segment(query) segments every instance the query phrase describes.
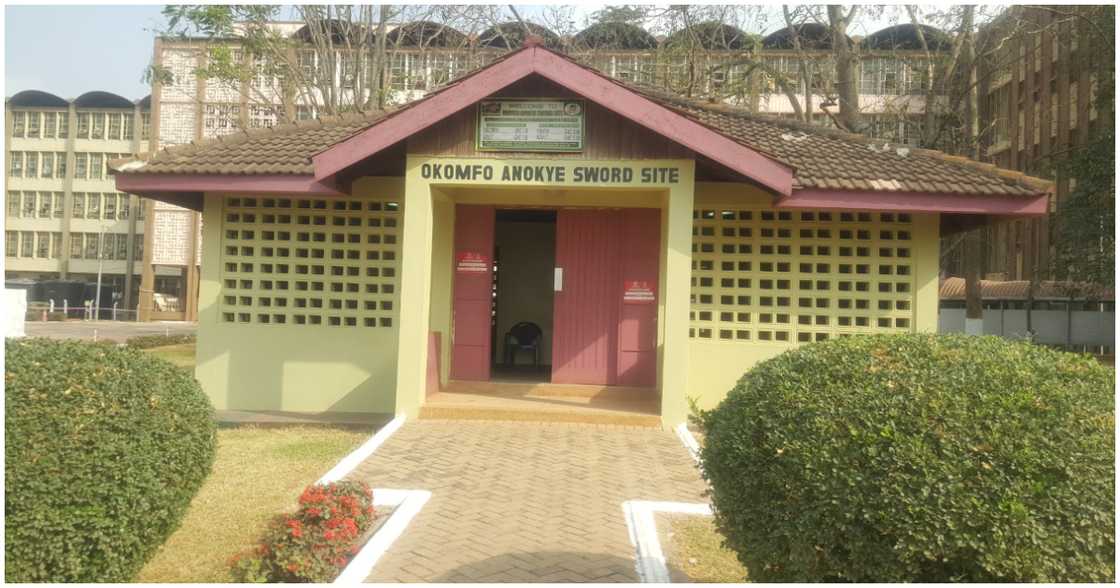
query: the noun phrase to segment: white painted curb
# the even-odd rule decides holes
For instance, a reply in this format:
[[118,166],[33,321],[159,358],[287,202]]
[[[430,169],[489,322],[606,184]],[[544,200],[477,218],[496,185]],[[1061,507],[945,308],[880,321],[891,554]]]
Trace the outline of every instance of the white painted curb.
[[316,482],[320,484],[328,484],[342,479],[367,458],[394,433],[402,426],[406,419],[405,414],[400,414],[378,431],[368,440],[350,454],[345,457],[321,478]]
[[700,464],[700,448],[698,442],[688,428],[686,423],[680,423],[675,427],[675,431],[678,437],[684,445],[698,467]]
[[633,500],[624,502],[622,507],[627,524],[630,539],[636,550],[636,571],[642,583],[667,583],[671,581],[668,568],[658,535],[654,513],[689,514],[693,515],[712,516],[712,511],[708,504]]
[[374,506],[393,506],[394,510],[391,516],[354,557],[335,580],[333,584],[354,584],[364,582],[368,577],[379,559],[402,533],[411,521],[431,497],[430,491],[420,490],[373,489]]

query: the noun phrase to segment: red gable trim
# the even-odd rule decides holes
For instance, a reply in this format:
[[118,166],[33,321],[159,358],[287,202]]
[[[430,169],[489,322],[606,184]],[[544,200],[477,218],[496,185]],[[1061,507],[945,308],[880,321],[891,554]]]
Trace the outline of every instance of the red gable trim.
[[797,209],[846,209],[880,211],[958,213],[965,214],[1018,215],[1045,215],[1048,209],[1048,194],[1034,197],[1020,198],[979,195],[922,193],[911,192],[822,190],[818,189],[795,190],[791,195],[775,201],[776,208]]
[[309,175],[287,175],[281,174],[261,175],[181,174],[117,174],[115,177],[117,189],[123,192],[135,193],[174,192],[217,192],[346,195],[327,183],[321,182]]
[[439,92],[339,143],[313,156],[316,180],[327,178],[473,104],[530,74],[536,73],[649,129],[673,140],[737,172],[782,195],[792,192],[793,169],[761,154],[709,128],[629,90],[605,77],[541,47],[531,45],[461,81],[445,91]]

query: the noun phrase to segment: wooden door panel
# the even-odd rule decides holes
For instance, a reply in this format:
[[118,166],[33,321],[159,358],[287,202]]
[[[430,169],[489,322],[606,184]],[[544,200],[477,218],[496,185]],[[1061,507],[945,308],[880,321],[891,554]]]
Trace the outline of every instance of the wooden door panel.
[[553,382],[576,384],[612,384],[615,378],[617,357],[617,305],[611,303],[617,292],[617,216],[609,211],[595,210],[559,210],[557,217],[556,265],[563,269],[563,289],[554,296]]
[[492,265],[495,217],[494,206],[461,205],[456,206],[453,293],[453,319],[451,377],[464,380],[490,380],[491,351]]

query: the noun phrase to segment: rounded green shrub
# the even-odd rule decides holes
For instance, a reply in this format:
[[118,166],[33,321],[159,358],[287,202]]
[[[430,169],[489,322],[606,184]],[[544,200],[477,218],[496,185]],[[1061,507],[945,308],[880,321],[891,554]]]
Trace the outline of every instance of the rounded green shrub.
[[181,522],[190,501],[210,471],[215,451],[215,426],[212,407],[191,375],[165,361],[135,349],[99,344],[40,339],[17,340],[6,341],[5,552],[7,582],[123,582],[131,580],[147,560]]
[[722,404],[699,417],[706,440],[701,454],[705,478],[710,482],[717,525],[755,581],[930,581],[1105,582],[1114,578],[1114,371],[1087,357],[997,338],[917,334],[849,337],[808,345],[761,363],[744,375]]

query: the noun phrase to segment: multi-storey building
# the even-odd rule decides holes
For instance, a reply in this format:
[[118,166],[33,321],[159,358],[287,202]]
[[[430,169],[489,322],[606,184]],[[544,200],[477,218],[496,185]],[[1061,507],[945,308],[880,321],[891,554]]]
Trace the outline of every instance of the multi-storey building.
[[[803,52],[796,52],[787,28],[763,37],[723,24],[711,22],[695,25],[691,31],[659,39],[637,26],[615,23],[594,25],[569,38],[560,36],[539,25],[529,25],[545,44],[615,78],[739,105],[756,112],[792,117],[795,108],[767,70],[796,76],[802,55],[811,62],[810,110],[814,122],[827,126],[833,124],[824,110],[832,85],[831,39],[825,26],[807,23],[798,29]],[[239,130],[271,127],[280,120],[316,118],[321,95],[311,97],[283,86],[279,80],[263,73],[232,83],[198,75],[207,65],[216,46],[229,49],[235,62],[243,62],[236,39],[197,39],[166,37],[155,40],[154,68],[167,73],[153,84],[152,101],[153,151],[167,146],[211,139]],[[869,133],[897,143],[916,144],[929,87],[929,58],[948,49],[946,34],[929,27],[923,28],[930,54],[921,46],[913,26],[899,24],[861,39],[860,108],[869,123]],[[472,36],[440,24],[421,21],[393,27],[386,36],[387,62],[380,78],[389,104],[398,104],[423,97],[428,91],[494,60],[522,44],[522,25],[507,22]],[[151,241],[145,261],[144,292],[184,294],[186,303],[177,314],[153,313],[150,298],[141,297],[140,317],[194,318],[201,234],[199,215],[169,204],[156,202],[148,224]],[[300,23],[274,23],[276,32],[307,42],[307,49],[294,48],[287,59],[300,65],[304,78],[321,80],[335,92],[350,93],[349,103],[367,98],[374,69],[340,50],[333,56],[312,48],[308,28]],[[179,272],[179,281],[156,278],[160,272]],[[259,72],[267,72],[267,63],[252,63]]]
[[[1113,43],[1113,39],[1101,37],[1099,23],[1105,14],[1096,11],[1114,11],[1112,6],[1022,6],[1009,9],[980,33],[979,45],[984,55],[978,78],[981,99],[979,105],[982,152],[981,157],[1001,167],[1055,179],[1055,187],[1049,216],[1027,219],[993,219],[984,229],[983,272],[1012,280],[1049,279],[1053,244],[1051,220],[1077,179],[1055,174],[1056,165],[1075,149],[1088,143],[1097,126],[1112,119],[1114,112],[1098,113],[1095,103],[1102,68],[1114,68],[1110,53],[1093,47],[1094,43]],[[963,271],[960,252],[949,260],[948,271],[959,274]]]
[[[120,295],[116,302],[121,309],[134,308],[144,247],[143,230],[145,207],[140,198],[118,192],[107,170],[107,161],[146,152],[150,133],[149,97],[135,102],[107,92],[92,91],[70,100],[37,90],[25,90],[10,97],[5,104],[5,147],[8,164],[5,174],[5,278],[95,280],[100,269],[103,283]],[[110,301],[102,301],[102,307],[112,306]],[[69,301],[76,306],[83,301]]]

